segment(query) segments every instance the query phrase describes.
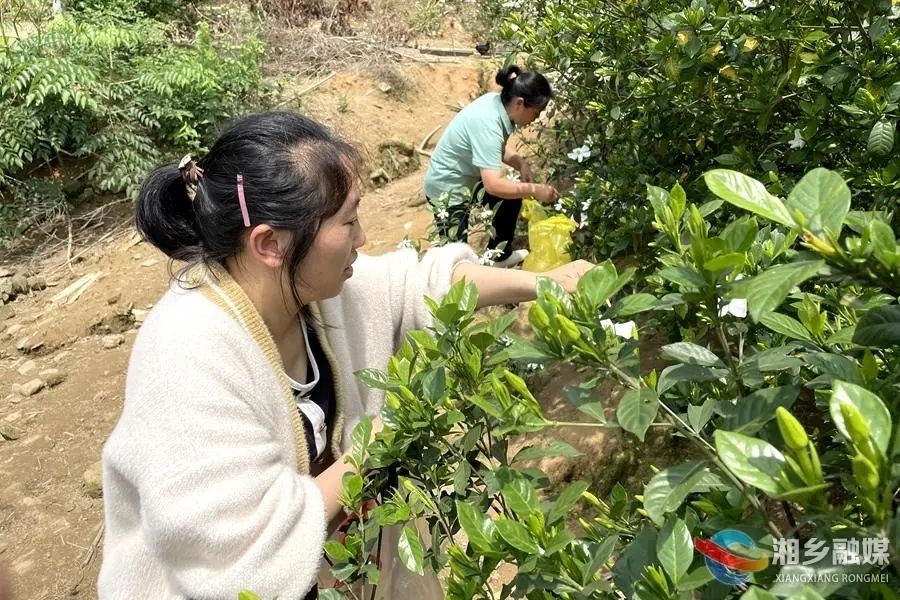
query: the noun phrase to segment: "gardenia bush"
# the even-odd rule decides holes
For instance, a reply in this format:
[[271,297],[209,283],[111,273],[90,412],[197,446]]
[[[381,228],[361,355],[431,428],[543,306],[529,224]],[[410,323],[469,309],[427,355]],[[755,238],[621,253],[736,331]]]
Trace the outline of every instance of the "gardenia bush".
[[[434,328],[411,333],[385,371],[367,370],[358,374],[368,385],[385,391],[384,430],[369,443],[371,423],[365,421],[353,432],[355,474],[346,475],[342,503],[361,516],[339,541],[328,541],[325,550],[340,581],[378,583],[378,570],[373,559],[384,525],[402,527],[398,551],[407,568],[418,573],[448,569],[447,598],[635,598],[641,600],[703,598],[893,598],[900,584],[898,377],[900,373],[900,248],[890,226],[879,212],[851,210],[852,192],[838,173],[820,168],[805,175],[784,200],[769,193],[761,182],[734,171],[711,170],[702,177],[715,200],[694,205],[681,187],[646,189],[660,238],[658,263],[647,285],[606,261],[588,273],[572,295],[548,278],[538,281],[539,297],[528,312],[534,338],[520,340],[509,334],[512,314],[488,322],[475,316],[476,289],[461,282],[439,304],[432,302]],[[580,426],[621,427],[638,446],[651,427],[661,427],[692,444],[691,454],[662,467],[639,491],[616,486],[609,498],[598,498],[583,480],[553,490],[534,460],[548,455],[575,456],[577,451],[566,443],[531,444],[511,455],[510,441],[572,424],[550,420],[515,367],[516,363],[574,364],[585,377],[565,395],[587,418]],[[740,585],[717,583],[698,549],[709,551],[710,538],[724,529],[747,534],[767,568],[748,573]],[[673,340],[657,350],[667,367],[641,370],[639,338],[662,330]],[[491,588],[491,575],[504,563],[515,566],[514,577],[498,591]],[[597,391],[609,379],[622,394],[615,409]],[[324,598],[355,597],[346,587],[320,591]],[[414,522],[423,522],[431,535],[426,545]],[[376,497],[381,504],[365,511],[360,508]]]

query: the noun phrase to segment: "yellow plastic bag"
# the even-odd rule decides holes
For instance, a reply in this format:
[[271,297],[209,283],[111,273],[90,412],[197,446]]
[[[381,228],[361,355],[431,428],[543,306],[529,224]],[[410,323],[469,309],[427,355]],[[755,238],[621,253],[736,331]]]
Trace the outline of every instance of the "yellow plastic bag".
[[522,214],[528,222],[528,232],[529,254],[524,260],[522,269],[533,272],[542,272],[564,265],[572,260],[567,250],[572,234],[576,228],[576,223],[570,218],[560,215],[548,217],[545,210],[537,201],[530,199],[524,199]]

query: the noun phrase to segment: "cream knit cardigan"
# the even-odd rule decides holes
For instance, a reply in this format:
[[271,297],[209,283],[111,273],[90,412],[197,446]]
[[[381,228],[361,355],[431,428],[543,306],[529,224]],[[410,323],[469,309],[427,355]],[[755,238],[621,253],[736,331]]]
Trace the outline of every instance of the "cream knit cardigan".
[[[195,276],[204,283],[192,290],[173,285],[148,315],[133,348],[128,371],[123,412],[103,451],[103,478],[106,530],[98,590],[100,599],[152,599],[235,600],[240,589],[252,589],[263,599],[296,600],[303,598],[316,580],[326,535],[323,499],[309,472],[308,453],[302,426],[274,341],[250,301],[224,269]],[[320,322],[317,332],[334,371],[337,408],[332,447],[337,453],[349,447],[349,434],[363,414],[377,414],[384,396],[360,383],[352,373],[366,367],[384,368],[407,332],[431,323],[423,297],[441,298],[449,288],[454,265],[477,260],[469,246],[454,244],[428,251],[420,262],[414,250],[405,250],[378,257],[360,255],[341,295],[311,307]]]

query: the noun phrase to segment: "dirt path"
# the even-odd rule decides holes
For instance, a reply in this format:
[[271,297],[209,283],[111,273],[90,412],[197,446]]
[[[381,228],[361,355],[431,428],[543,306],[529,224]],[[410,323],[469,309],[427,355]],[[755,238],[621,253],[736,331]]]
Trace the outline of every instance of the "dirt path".
[[[100,451],[121,410],[127,362],[141,319],[165,290],[168,278],[166,257],[137,239],[129,228],[85,252],[84,259],[67,268],[65,250],[36,268],[52,286],[10,303],[0,324],[0,397],[0,524],[0,562],[10,569],[17,599],[93,598],[102,545],[98,546],[103,504],[98,480]],[[464,64],[408,65],[403,70],[413,83],[406,99],[393,99],[378,89],[378,81],[350,73],[340,73],[304,101],[304,109],[347,137],[359,141],[370,156],[376,152],[378,142],[394,137],[417,145],[434,127],[448,122],[454,113],[448,105],[468,101],[477,88],[477,68],[482,63],[474,60]],[[365,252],[380,253],[392,250],[404,236],[423,237],[431,217],[422,207],[407,206],[420,192],[425,162],[411,175],[365,194],[360,214],[369,239]],[[55,302],[51,299],[80,278],[96,274],[96,279],[73,303]],[[127,221],[130,207],[123,203],[104,217],[107,227]],[[59,381],[29,396],[18,386],[35,381]],[[7,268],[21,271],[21,265],[10,264]],[[309,82],[297,81],[298,90]]]

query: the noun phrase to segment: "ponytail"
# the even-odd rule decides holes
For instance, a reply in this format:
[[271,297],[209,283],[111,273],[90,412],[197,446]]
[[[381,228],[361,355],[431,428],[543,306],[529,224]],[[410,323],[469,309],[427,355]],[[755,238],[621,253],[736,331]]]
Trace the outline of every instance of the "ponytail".
[[511,65],[499,71],[495,79],[496,83],[502,87],[501,100],[504,105],[509,105],[515,98],[519,97],[523,99],[525,106],[532,108],[544,108],[549,102],[553,95],[550,84],[542,74],[536,71],[522,71],[517,65]]
[[173,259],[184,261],[194,261],[200,254],[200,238],[193,206],[177,162],[156,168],[142,184],[135,207],[135,225],[142,237]]

